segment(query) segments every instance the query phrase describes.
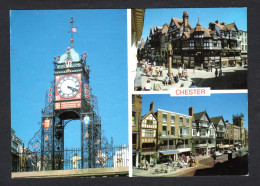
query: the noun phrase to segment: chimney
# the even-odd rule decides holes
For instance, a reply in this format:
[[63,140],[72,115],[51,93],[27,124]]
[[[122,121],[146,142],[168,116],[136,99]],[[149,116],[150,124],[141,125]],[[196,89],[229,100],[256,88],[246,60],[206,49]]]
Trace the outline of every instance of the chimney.
[[214,30],[215,30],[215,24],[211,22],[209,24],[209,29]]
[[188,30],[188,21],[189,17],[187,11],[184,11],[183,14],[183,18],[184,28],[184,32],[187,32]]
[[217,20],[214,22],[217,24],[219,24],[219,21]]
[[154,102],[151,102],[150,107],[150,111],[153,112],[154,112]]
[[190,107],[189,110],[189,115],[192,116],[193,116],[193,107]]

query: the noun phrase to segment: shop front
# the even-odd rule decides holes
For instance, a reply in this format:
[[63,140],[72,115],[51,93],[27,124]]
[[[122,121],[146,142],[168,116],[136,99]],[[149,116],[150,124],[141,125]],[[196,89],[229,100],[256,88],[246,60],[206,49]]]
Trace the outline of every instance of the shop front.
[[179,156],[184,156],[182,155],[189,156],[191,155],[191,148],[182,148],[180,149],[168,150],[164,151],[160,151],[160,157],[159,159],[161,163],[163,163],[168,162],[170,158],[174,161],[177,161]]
[[141,163],[145,163],[146,159],[147,160],[149,164],[153,165],[157,163],[157,153],[155,152],[142,152],[140,157]]

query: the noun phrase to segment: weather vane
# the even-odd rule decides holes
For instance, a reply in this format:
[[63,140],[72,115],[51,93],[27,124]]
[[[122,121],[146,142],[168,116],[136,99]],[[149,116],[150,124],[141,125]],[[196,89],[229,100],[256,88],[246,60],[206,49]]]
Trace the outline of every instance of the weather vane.
[[74,23],[73,17],[72,16],[70,21],[71,25],[71,32],[70,30],[71,34],[71,39],[70,40],[71,44],[71,48],[73,48],[73,40],[74,42],[73,35],[74,31],[76,34],[77,30],[76,27],[73,27],[73,23]]

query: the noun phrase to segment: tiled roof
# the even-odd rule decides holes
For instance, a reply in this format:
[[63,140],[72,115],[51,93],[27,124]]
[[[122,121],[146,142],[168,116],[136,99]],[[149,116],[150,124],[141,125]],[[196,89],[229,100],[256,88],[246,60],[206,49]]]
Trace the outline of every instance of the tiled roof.
[[168,25],[166,24],[164,24],[162,30],[162,34],[169,32],[168,31]]
[[231,30],[232,28],[235,24],[236,23],[230,23],[232,24],[225,25],[225,27],[227,30]]
[[232,23],[227,25],[223,25],[216,23],[214,24],[216,25],[220,28],[222,29],[220,30],[226,30],[224,29],[231,30],[232,28],[235,24],[236,23]]
[[174,21],[174,22],[177,28],[180,29],[181,25],[182,25],[183,21],[182,19],[174,18],[171,19]]
[[195,120],[199,120],[206,112],[207,111],[202,111],[204,112],[201,112],[193,114]]
[[222,116],[220,116],[216,117],[210,118],[210,121],[213,122],[213,123],[215,126],[219,123],[222,118]]

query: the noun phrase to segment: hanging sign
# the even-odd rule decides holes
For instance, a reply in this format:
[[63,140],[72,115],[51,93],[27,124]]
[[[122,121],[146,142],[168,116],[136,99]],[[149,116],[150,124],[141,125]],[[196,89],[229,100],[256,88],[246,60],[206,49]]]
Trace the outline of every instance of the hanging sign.
[[90,122],[90,117],[89,116],[85,116],[84,119],[85,124],[88,125]]
[[51,125],[51,121],[47,118],[46,118],[43,123],[44,128],[47,130],[48,130],[48,129]]

